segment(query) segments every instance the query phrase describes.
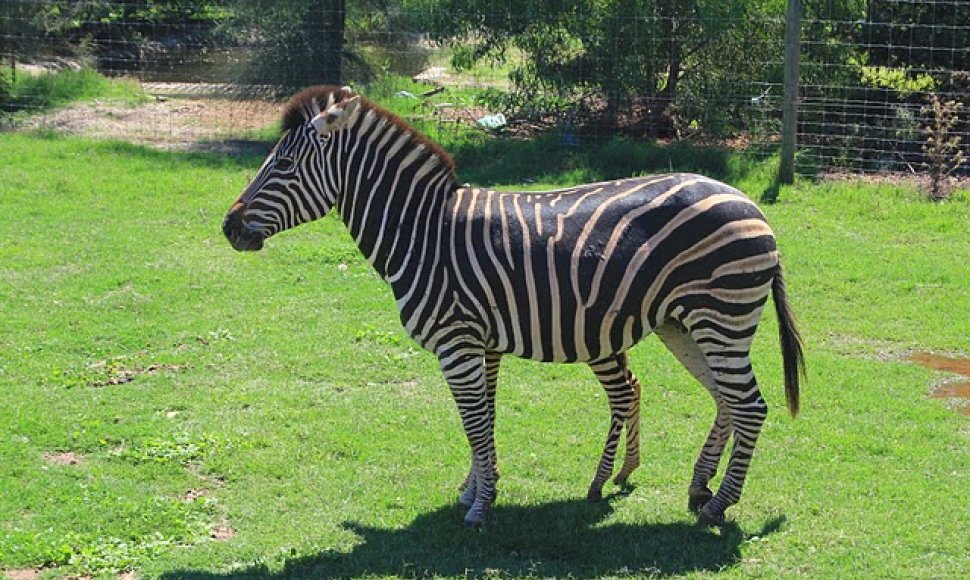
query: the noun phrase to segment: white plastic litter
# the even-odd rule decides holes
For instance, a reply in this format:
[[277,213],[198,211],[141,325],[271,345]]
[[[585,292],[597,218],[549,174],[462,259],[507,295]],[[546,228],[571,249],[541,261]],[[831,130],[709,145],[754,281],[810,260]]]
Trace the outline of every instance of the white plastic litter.
[[506,125],[507,121],[505,117],[502,113],[495,113],[497,114],[487,115],[476,120],[476,123],[481,126],[491,130],[496,130]]

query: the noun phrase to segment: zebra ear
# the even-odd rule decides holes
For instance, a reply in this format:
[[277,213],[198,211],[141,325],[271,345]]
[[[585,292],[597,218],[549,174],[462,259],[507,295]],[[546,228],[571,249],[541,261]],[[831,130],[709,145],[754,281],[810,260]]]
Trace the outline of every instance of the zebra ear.
[[353,115],[359,107],[360,101],[360,96],[355,96],[347,100],[332,105],[314,117],[310,122],[320,135],[328,135],[346,127]]

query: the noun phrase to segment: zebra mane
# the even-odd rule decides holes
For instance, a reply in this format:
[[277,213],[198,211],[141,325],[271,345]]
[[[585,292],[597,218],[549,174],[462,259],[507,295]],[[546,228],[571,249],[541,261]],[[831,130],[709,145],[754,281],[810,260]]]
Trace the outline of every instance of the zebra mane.
[[[291,97],[284,107],[281,122],[281,131],[285,132],[308,123],[314,116],[332,104],[348,99],[355,95],[346,87],[320,85],[305,89]],[[439,145],[395,114],[381,107],[362,95],[359,116],[372,112],[411,137],[413,144],[424,149],[430,157],[436,158],[449,172],[457,183],[455,162],[451,156]]]

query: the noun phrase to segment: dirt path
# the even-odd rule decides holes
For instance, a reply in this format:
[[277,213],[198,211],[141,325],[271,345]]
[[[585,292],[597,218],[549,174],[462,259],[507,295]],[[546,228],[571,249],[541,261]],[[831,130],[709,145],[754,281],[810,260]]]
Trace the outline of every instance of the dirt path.
[[264,100],[242,100],[219,98],[183,98],[153,97],[154,101],[135,107],[128,107],[108,102],[77,103],[56,111],[39,115],[24,123],[25,128],[48,128],[61,133],[86,137],[119,139],[167,150],[186,150],[236,152],[254,147],[251,142],[258,132],[277,122],[281,107],[279,102]]

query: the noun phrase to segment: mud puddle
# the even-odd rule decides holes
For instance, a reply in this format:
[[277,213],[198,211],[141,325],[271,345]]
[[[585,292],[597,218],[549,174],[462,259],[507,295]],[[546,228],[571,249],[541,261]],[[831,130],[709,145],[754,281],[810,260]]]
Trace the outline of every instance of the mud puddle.
[[930,369],[958,374],[969,379],[965,381],[951,382],[933,390],[929,396],[933,398],[947,398],[958,399],[963,405],[958,409],[961,414],[970,416],[970,359],[953,358],[927,353],[916,353],[909,357],[909,360]]

